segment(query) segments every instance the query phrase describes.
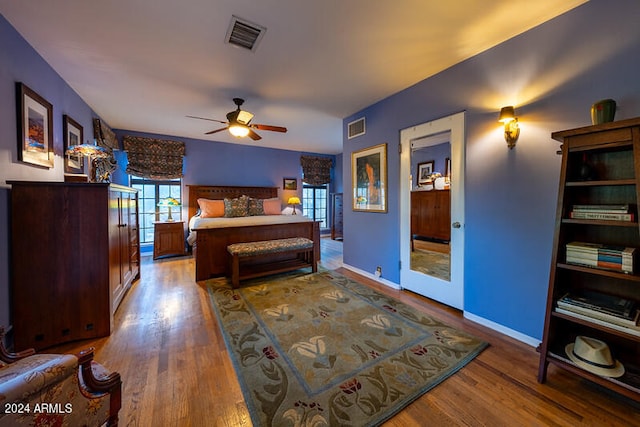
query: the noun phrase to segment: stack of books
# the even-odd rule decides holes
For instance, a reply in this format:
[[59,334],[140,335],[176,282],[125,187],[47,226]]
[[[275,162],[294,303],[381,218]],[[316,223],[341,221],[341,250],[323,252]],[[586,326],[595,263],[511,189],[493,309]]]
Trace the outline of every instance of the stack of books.
[[620,221],[625,221],[630,222],[634,221],[634,213],[631,212],[629,205],[623,204],[619,205],[609,204],[605,204],[583,205],[579,204],[577,205],[573,205],[572,210],[570,213],[570,218],[575,219],[607,220]]
[[638,327],[638,322],[640,318],[640,312],[637,302],[623,298],[592,291],[582,290],[583,291],[567,293],[557,301],[556,311],[563,314],[602,325],[636,335],[640,337],[640,327]]
[[568,263],[612,270],[632,274],[634,273],[634,259],[636,248],[581,242],[571,242],[566,244],[566,262]]

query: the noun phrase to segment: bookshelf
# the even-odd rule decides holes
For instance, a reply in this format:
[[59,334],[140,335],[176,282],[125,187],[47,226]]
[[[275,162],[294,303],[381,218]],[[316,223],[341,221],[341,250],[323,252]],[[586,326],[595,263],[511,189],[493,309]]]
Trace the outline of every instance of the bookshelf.
[[[634,302],[640,309],[640,230],[638,222],[638,201],[640,197],[640,118],[619,121],[551,133],[552,138],[562,143],[562,158],[554,239],[543,338],[540,348],[539,383],[546,382],[549,363],[640,402],[640,326],[624,327],[590,315],[588,311],[575,312],[565,306],[559,308],[558,301],[568,294],[598,293]],[[565,346],[573,342],[578,335],[592,337],[606,342],[615,358],[623,364],[626,372],[622,377],[613,378],[596,375],[575,365],[565,353]],[[593,266],[575,263],[575,242],[607,245],[608,252],[604,255],[595,250]],[[620,253],[632,251],[633,268],[629,268],[629,255],[620,256],[620,265],[615,264],[616,248],[620,248]],[[606,255],[608,261],[614,259],[613,268],[599,268],[598,260]],[[604,215],[583,212],[589,208]],[[567,258],[567,244],[574,250]],[[629,206],[627,210],[619,206]]]

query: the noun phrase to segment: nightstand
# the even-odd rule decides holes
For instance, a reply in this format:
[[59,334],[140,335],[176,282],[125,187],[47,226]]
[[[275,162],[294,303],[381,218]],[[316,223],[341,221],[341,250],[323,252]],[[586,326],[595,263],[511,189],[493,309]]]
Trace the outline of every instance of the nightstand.
[[153,259],[166,256],[179,256],[185,254],[185,246],[184,221],[175,221],[173,222],[154,222],[154,250]]

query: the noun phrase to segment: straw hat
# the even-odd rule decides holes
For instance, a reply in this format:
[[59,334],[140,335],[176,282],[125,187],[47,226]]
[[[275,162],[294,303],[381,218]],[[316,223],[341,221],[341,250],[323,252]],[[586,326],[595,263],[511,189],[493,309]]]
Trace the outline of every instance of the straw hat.
[[608,345],[603,341],[593,338],[582,336],[577,336],[574,343],[568,344],[565,348],[566,353],[571,360],[578,366],[588,371],[602,376],[613,377],[619,377],[623,375],[625,371],[624,366],[618,361],[613,359]]

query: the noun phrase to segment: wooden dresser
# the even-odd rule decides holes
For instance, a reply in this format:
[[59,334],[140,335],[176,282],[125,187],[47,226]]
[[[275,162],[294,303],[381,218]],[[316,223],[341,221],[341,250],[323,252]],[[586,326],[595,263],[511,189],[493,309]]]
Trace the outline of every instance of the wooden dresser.
[[415,191],[411,192],[411,232],[412,236],[419,236],[449,242],[451,232],[450,217],[450,190],[433,190],[431,191]]
[[15,349],[19,351],[31,347],[38,350],[68,341],[108,336],[113,328],[113,315],[131,284],[139,275],[140,256],[138,234],[138,194],[134,189],[113,184],[11,181],[11,258],[12,322],[14,327]]
[[332,220],[331,225],[331,238],[334,240],[343,240],[343,193],[332,193],[332,202],[331,206],[332,212],[331,216]]

